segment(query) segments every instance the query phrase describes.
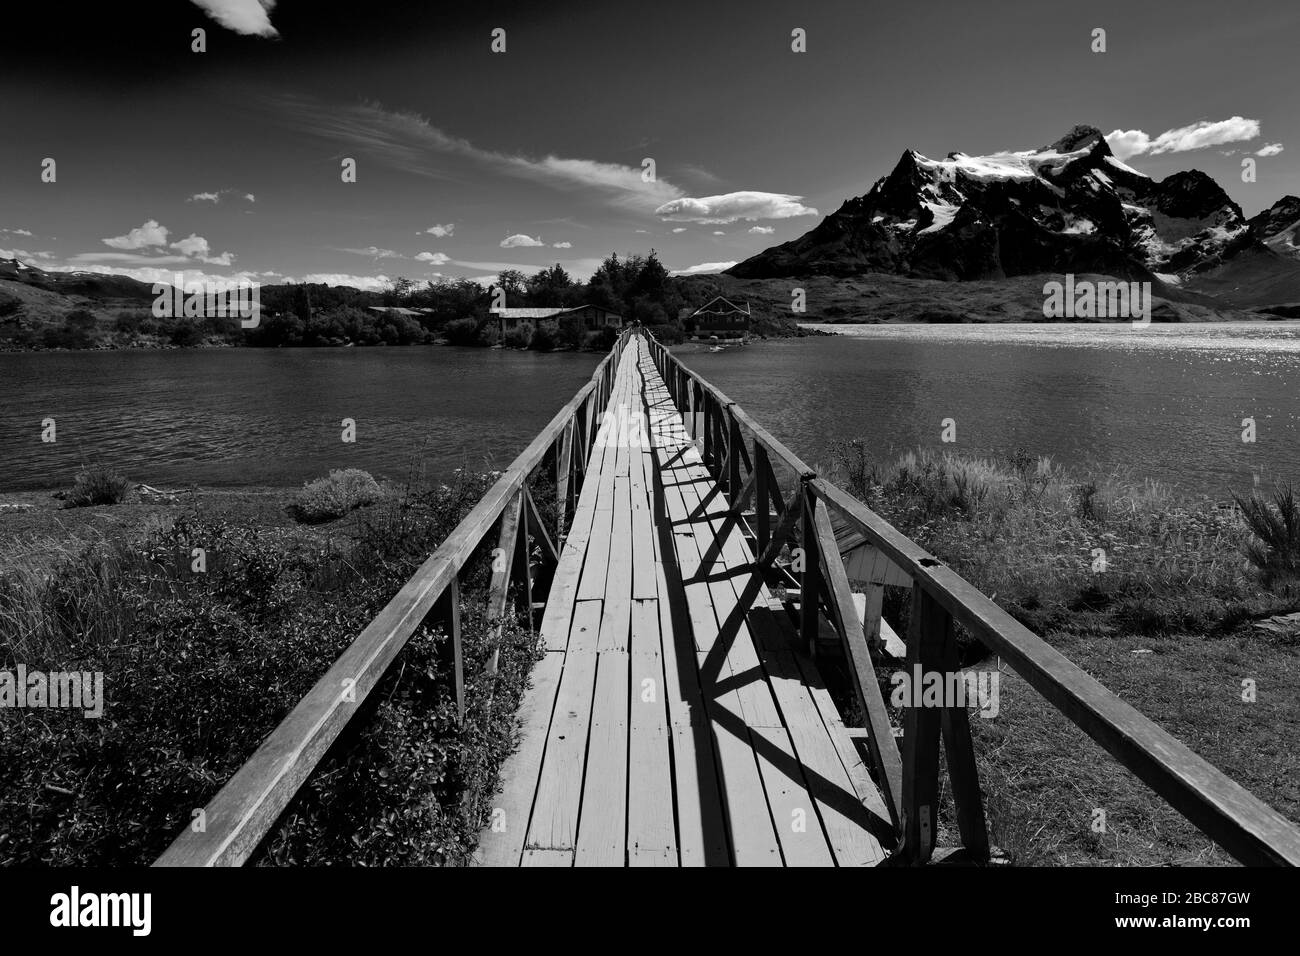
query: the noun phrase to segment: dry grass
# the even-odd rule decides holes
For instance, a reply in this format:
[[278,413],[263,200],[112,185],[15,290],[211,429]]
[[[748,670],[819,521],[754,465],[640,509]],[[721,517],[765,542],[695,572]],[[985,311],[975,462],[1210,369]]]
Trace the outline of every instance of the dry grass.
[[[1300,713],[1298,641],[1251,628],[1251,620],[1300,608],[1296,587],[1255,567],[1247,556],[1259,542],[1237,507],[1204,499],[1180,499],[1158,483],[1081,475],[1022,452],[1000,461],[915,451],[892,461],[872,461],[860,443],[848,443],[831,468],[821,469],[947,563],[1090,674],[1283,814],[1300,821]],[[1050,865],[1174,865],[1231,863],[1231,859],[959,627],[964,661],[1002,670],[999,714],[990,720],[971,717],[992,839],[1019,863]],[[906,602],[893,594],[885,614],[897,628],[905,628]],[[1250,678],[1259,686],[1255,703],[1243,702],[1241,681]],[[940,841],[958,842],[948,813]],[[1105,831],[1095,831],[1094,810],[1105,810]]]

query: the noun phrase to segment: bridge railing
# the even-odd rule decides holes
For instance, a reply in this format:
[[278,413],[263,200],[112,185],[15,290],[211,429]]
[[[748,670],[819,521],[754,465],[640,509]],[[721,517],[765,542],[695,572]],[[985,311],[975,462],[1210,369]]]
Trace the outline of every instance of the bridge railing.
[[[592,444],[611,393],[619,357],[633,332],[626,328],[593,375],[504,472],[472,510],[203,809],[201,827],[190,824],[153,865],[160,866],[242,865],[260,844],[334,742],[364,704],[404,646],[422,624],[441,624],[452,639],[457,709],[464,718],[465,694],[460,616],[461,598],[459,576],[471,557],[496,527],[503,561],[495,562],[487,599],[488,620],[496,622],[498,637],[504,622],[512,583],[520,584],[526,621],[534,626],[532,549],[536,546],[553,569],[558,554],[529,491],[529,480],[544,467],[553,467],[559,520],[555,533],[560,536],[576,499]],[[497,666],[495,652],[488,668]]]
[[[855,531],[869,549],[868,564],[879,570],[872,583],[912,582],[906,673],[941,674],[945,688],[959,669],[953,622],[959,622],[1062,713],[1190,821],[1244,864],[1300,865],[1300,829],[1103,686],[956,573],[849,494],[824,479],[721,392],[647,335],[647,347],[707,465],[728,495],[737,521],[752,500],[757,568],[768,574],[786,545],[801,548],[802,570],[798,575],[800,637],[813,651],[823,612],[841,639],[854,689],[867,721],[867,741],[875,775],[901,838],[901,859],[922,864],[934,855],[939,798],[939,743],[942,738],[964,855],[977,861],[988,859],[989,843],[966,706],[909,706],[904,712],[901,750],[896,742],[872,663],[868,635],[879,623],[879,601],[869,602],[866,620],[859,619],[832,520]],[[773,463],[782,469],[791,491],[783,495]]]

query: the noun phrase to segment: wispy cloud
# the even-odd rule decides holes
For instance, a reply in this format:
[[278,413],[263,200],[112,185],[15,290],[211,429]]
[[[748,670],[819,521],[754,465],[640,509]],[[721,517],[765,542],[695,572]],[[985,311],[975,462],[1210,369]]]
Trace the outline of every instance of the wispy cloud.
[[236,195],[251,203],[255,202],[255,196],[251,193],[241,193],[237,190],[229,188],[215,191],[195,193],[186,200],[186,202],[210,202],[217,205],[223,195]]
[[774,227],[758,226],[753,226],[747,231],[751,234],[768,235],[775,233]]
[[221,25],[239,34],[272,37],[279,36],[278,32],[271,23],[268,14],[274,8],[276,0],[191,0],[211,18]]
[[538,158],[482,148],[461,137],[447,133],[417,113],[389,110],[373,103],[342,107],[299,96],[282,95],[270,101],[282,120],[306,132],[348,145],[393,167],[417,175],[446,180],[454,175],[440,156],[455,156],[503,175],[525,179],[563,190],[593,190],[621,207],[649,212],[666,202],[684,195],[681,189],[661,179],[645,182],[640,168],[594,160],[547,155]]
[[694,222],[702,224],[728,224],[739,220],[778,219],[818,215],[817,209],[802,205],[802,196],[756,191],[738,191],[720,195],[695,198],[685,197],[667,202],[656,209],[655,214],[668,221]]
[[1277,155],[1284,151],[1284,146],[1280,143],[1275,143],[1271,144],[1267,144],[1256,151],[1254,155],[1258,157],[1268,157]]
[[1114,130],[1105,137],[1114,155],[1121,160],[1145,154],[1154,155],[1183,152],[1236,142],[1248,141],[1260,136],[1260,121],[1239,116],[1219,121],[1199,121],[1189,125],[1168,130],[1154,137],[1141,130]]
[[553,248],[562,249],[568,249],[572,247],[572,243],[567,241],[562,241],[551,244]]
[[378,259],[391,258],[405,258],[402,254],[394,250],[381,248],[372,245],[364,248],[349,248],[345,247],[338,250],[346,253]]

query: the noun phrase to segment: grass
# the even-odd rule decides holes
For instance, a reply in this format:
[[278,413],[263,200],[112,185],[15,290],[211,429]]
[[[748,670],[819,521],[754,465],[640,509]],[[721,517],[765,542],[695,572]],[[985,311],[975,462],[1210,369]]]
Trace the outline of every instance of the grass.
[[[933,553],[1102,683],[1289,818],[1300,821],[1300,753],[1290,744],[1300,733],[1296,640],[1251,628],[1252,620],[1300,609],[1293,571],[1300,556],[1300,515],[1288,488],[1277,491],[1272,502],[1253,496],[1230,503],[1181,498],[1156,482],[1079,474],[1022,451],[998,460],[922,451],[884,462],[871,458],[860,441],[842,444],[826,473]],[[1029,864],[1146,864],[1227,863],[1231,859],[1086,736],[958,625],[963,665],[1001,669],[1000,711],[996,719],[971,718],[992,838],[1018,862]],[[889,588],[884,614],[904,634],[909,608],[904,589]],[[1242,699],[1242,679],[1257,681],[1259,697],[1251,704]],[[1093,832],[1093,810],[1106,810],[1106,832]],[[958,842],[948,813],[940,841]]]
[[[104,718],[90,721],[71,711],[0,711],[0,865],[139,865],[151,862],[216,792],[484,493],[493,477],[461,473],[447,485],[415,480],[325,529],[233,523],[196,505],[151,518],[140,528],[115,527],[59,549],[37,539],[8,551],[0,576],[0,669],[103,671],[106,703]],[[462,575],[464,636],[470,712],[463,727],[455,721],[447,637],[422,626],[336,746],[259,850],[255,862],[266,864],[456,864],[464,861],[488,813],[498,768],[513,743],[514,713],[536,653],[535,638],[510,622],[502,638],[500,670],[490,679],[482,671],[493,638],[481,611],[489,569],[490,541]],[[206,551],[206,570],[194,572],[195,547]]]

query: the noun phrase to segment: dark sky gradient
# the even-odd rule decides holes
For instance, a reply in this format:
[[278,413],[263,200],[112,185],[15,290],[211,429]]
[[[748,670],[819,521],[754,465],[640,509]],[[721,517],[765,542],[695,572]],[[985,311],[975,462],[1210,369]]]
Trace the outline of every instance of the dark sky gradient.
[[[279,38],[238,36],[183,0],[76,4],[48,2],[6,9],[0,56],[0,230],[0,250],[27,252],[38,265],[113,269],[146,278],[184,266],[222,275],[243,270],[287,276],[490,276],[505,265],[535,269],[557,260],[582,277],[608,252],[656,249],[671,270],[735,261],[810,229],[820,216],[707,222],[665,220],[653,211],[665,199],[757,191],[801,197],[786,204],[827,213],[889,171],[908,146],[930,156],[1029,148],[1051,142],[1077,123],[1149,133],[1240,115],[1260,122],[1259,137],[1182,152],[1134,157],[1128,163],[1156,178],[1190,167],[1211,173],[1250,215],[1300,187],[1300,102],[1294,79],[1300,8],[1294,1],[1222,3],[833,2],[473,3],[456,10],[425,2],[281,0],[269,14]],[[168,243],[196,234],[210,243],[209,264],[161,245],[121,251],[103,243],[151,220],[168,228]],[[1259,159],[1258,183],[1240,182],[1240,158],[1274,142],[1286,151]],[[660,182],[644,189],[636,174],[644,157],[654,157]],[[189,32],[198,25],[208,30],[208,53],[189,53]],[[508,30],[508,53],[491,54],[489,32],[498,25]],[[339,159],[358,159],[358,183],[339,182]],[[58,160],[58,183],[39,182],[40,160]],[[1090,30],[1107,29],[1108,53],[1090,53]],[[790,52],[790,30],[808,32],[808,53]],[[511,234],[540,239],[542,246],[502,248]],[[186,201],[192,194],[221,190],[220,203]],[[454,222],[454,235],[437,238],[424,229]]]

